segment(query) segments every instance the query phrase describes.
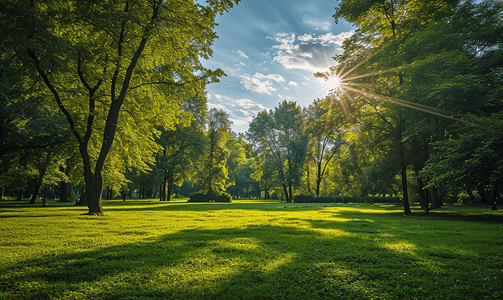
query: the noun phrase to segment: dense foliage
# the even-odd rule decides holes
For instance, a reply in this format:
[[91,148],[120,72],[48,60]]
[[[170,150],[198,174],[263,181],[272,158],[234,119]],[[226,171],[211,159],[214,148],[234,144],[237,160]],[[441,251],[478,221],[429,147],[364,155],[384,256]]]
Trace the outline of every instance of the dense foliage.
[[211,1],[205,6],[193,1],[122,1],[100,5],[93,1],[43,1],[1,1],[0,114],[0,177],[3,193],[21,200],[54,197],[66,201],[71,198],[89,206],[89,213],[102,214],[101,197],[158,198],[163,202],[180,195],[206,201],[205,195],[220,195],[226,192],[235,198],[275,198],[291,202],[394,202],[400,199],[405,213],[411,213],[410,205],[417,202],[427,212],[449,202],[473,202],[490,204],[493,209],[503,201],[500,195],[503,182],[502,122],[503,100],[503,5],[501,1],[415,0],[341,0],[334,13],[335,20],[344,19],[355,25],[356,33],[344,41],[343,51],[334,58],[334,67],[315,76],[327,78],[337,77],[341,86],[335,86],[326,97],[303,108],[294,101],[282,101],[276,107],[257,113],[245,135],[232,132],[229,117],[224,111],[206,108],[205,87],[224,74],[221,70],[208,70],[199,63],[200,58],[210,59],[214,35],[215,15],[226,11],[239,1]]

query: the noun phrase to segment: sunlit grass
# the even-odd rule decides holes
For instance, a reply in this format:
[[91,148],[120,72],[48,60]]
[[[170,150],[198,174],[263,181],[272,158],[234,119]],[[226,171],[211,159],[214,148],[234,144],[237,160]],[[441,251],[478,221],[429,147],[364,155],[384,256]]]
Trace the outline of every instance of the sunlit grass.
[[86,216],[87,209],[53,203],[48,207],[33,207],[10,202],[0,204],[0,299],[276,299],[432,299],[441,298],[464,299],[495,299],[503,296],[503,214],[485,208],[449,206],[425,216],[418,208],[412,216],[404,216],[400,207],[392,205],[338,204],[290,204],[252,200],[205,204],[187,202],[183,198],[167,203],[154,200],[125,201],[104,201],[105,216]]

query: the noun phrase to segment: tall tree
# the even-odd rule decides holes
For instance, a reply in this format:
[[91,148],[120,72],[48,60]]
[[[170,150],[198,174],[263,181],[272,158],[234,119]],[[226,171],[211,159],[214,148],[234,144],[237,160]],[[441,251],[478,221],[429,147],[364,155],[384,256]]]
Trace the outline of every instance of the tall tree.
[[[213,71],[203,68],[199,62],[199,57],[208,58],[211,54],[211,45],[216,36],[214,30],[216,14],[225,12],[240,0],[211,1],[205,6],[187,0],[172,2],[160,1],[115,1],[111,2],[31,0],[27,1],[3,1],[0,8],[1,46],[13,51],[15,59],[21,61],[19,65],[38,75],[45,89],[40,89],[40,93],[47,93],[52,96],[57,106],[64,115],[73,134],[78,143],[83,162],[87,202],[90,214],[103,214],[101,203],[104,167],[119,129],[136,130],[140,139],[153,141],[154,126],[160,125],[168,128],[177,122],[176,108],[186,96],[183,91],[199,90],[202,94],[204,83],[214,81],[222,74],[221,70]],[[124,115],[130,115],[134,122],[145,121],[144,126],[126,126]],[[149,143],[147,151],[152,151],[153,144]],[[148,119],[138,118],[151,113]],[[146,126],[152,129],[145,131]]]
[[205,148],[206,141],[202,126],[199,126],[194,119],[189,126],[178,125],[172,130],[166,131],[162,130],[158,143],[163,147],[158,158],[159,162],[158,166],[162,171],[161,195],[160,198],[161,201],[170,201],[173,184],[181,186],[184,180],[190,179],[190,174],[194,172],[196,164],[202,154],[200,150]]
[[246,138],[255,145],[255,150],[260,157],[271,158],[282,186],[287,202],[292,201],[294,183],[297,184],[300,182],[300,168],[305,158],[307,150],[308,138],[303,132],[304,118],[300,107],[294,102],[289,102],[285,100],[272,110],[259,112],[250,124],[249,129],[246,134]]
[[231,123],[228,118],[228,114],[221,110],[212,107],[209,112],[207,118],[207,132],[206,132],[208,143],[206,154],[201,163],[200,171],[201,185],[203,191],[209,194],[225,192],[228,182],[228,176],[227,161],[230,155],[230,152],[226,145],[230,135],[230,125]]
[[[436,89],[441,81],[448,82],[443,75],[437,74],[435,69],[443,56],[453,54],[448,49],[452,43],[448,43],[444,35],[434,38],[426,32],[439,24],[450,24],[445,21],[452,18],[460,4],[457,0],[434,1],[426,0],[403,1],[399,0],[350,0],[342,2],[336,10],[335,19],[343,18],[355,24],[358,29],[356,34],[344,44],[345,52],[336,58],[342,67],[338,74],[347,77],[347,85],[345,89],[353,92],[372,106],[372,110],[380,119],[396,145],[401,171],[405,214],[411,212],[407,205],[407,167],[410,161],[406,156],[407,142],[413,149],[421,151],[413,162],[417,170],[423,165],[429,154],[424,144],[430,142],[433,128],[446,128],[451,114],[447,112],[445,104],[450,102],[447,97],[431,97],[431,91]],[[423,51],[423,47],[441,49],[442,56],[437,52],[431,56],[438,60],[436,65],[431,65],[433,70],[418,70],[418,67],[425,63],[424,57],[433,52],[429,50]],[[438,79],[437,85],[429,85],[416,75]],[[422,36],[426,37],[420,44],[416,43],[411,47],[414,40]],[[451,59],[452,64],[458,64],[455,54]],[[453,77],[459,80],[462,72]],[[350,71],[342,73],[346,66]],[[350,74],[356,69],[358,74]],[[442,125],[432,126],[433,122]],[[421,96],[418,91],[425,91]],[[445,121],[438,121],[440,116]],[[378,98],[382,102],[375,102]],[[437,118],[434,122],[430,120]]]
[[315,193],[317,197],[320,193],[320,187],[323,177],[326,172],[330,162],[340,148],[345,142],[342,138],[344,130],[343,126],[346,124],[346,119],[341,110],[333,110],[334,106],[330,106],[331,96],[323,100],[315,100],[304,112],[306,120],[305,133],[309,136],[308,159],[314,163],[316,172],[316,188]]

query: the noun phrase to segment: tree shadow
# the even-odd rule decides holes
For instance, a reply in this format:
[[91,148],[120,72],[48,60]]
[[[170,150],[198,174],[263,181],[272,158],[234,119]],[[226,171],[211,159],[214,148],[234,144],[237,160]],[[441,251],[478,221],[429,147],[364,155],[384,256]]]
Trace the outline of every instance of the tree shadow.
[[[460,297],[482,282],[473,274],[466,274],[466,278],[459,278],[451,271],[460,261],[473,260],[469,255],[450,250],[448,243],[438,242],[448,257],[421,255],[415,244],[403,238],[393,238],[385,233],[386,225],[359,220],[349,221],[339,235],[322,233],[319,229],[340,229],[343,222],[320,221],[312,220],[312,229],[268,225],[223,229],[191,229],[156,237],[146,237],[139,242],[129,243],[87,251],[51,254],[35,259],[26,260],[13,265],[0,267],[0,292],[22,299],[63,298],[135,299],[140,298],[173,299],[349,299],[392,298],[427,298],[433,296],[427,290],[433,286],[437,287],[434,297]],[[453,293],[450,289],[456,280],[464,281],[472,280]],[[121,234],[138,234],[134,232],[125,232]]]

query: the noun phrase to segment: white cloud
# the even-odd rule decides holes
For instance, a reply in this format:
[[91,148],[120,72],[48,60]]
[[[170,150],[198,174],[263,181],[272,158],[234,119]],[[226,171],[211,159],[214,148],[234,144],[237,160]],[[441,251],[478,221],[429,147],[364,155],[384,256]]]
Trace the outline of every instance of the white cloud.
[[228,107],[222,104],[207,102],[208,110],[214,108],[216,108],[218,110],[222,110],[227,113],[230,114],[231,112],[232,111],[228,109]]
[[308,42],[312,40],[313,38],[311,34],[305,34],[303,35],[298,37],[297,39],[301,41]]
[[245,126],[249,124],[253,118],[257,113],[266,109],[264,106],[249,99],[245,98],[236,99],[224,95],[216,94],[208,94],[207,97],[209,99],[218,99],[222,101],[220,103],[216,103],[208,102],[207,104],[209,109],[214,108],[225,110],[224,111],[229,114],[229,119],[232,123],[232,125],[235,129],[239,129],[242,131],[246,130]]
[[276,88],[273,87],[273,83],[270,81],[283,82],[285,81],[281,75],[277,74],[273,74],[265,75],[260,73],[256,73],[252,76],[247,74],[239,76],[242,78],[241,82],[246,89],[263,94],[264,93],[271,95],[271,91],[276,91]]
[[344,39],[351,36],[354,32],[344,32],[337,35],[329,33],[318,36],[314,36],[311,34],[305,34],[296,38],[295,34],[291,33],[277,33],[274,39],[280,44],[278,45],[273,45],[272,48],[278,49],[274,54],[273,60],[281,64],[287,69],[301,69],[313,72],[327,71],[329,67],[335,64],[332,58],[335,54],[342,52],[341,46]]
[[273,59],[275,61],[281,64],[287,69],[304,69],[313,72],[326,71],[331,66],[335,64],[332,58],[335,54],[340,52],[340,49],[336,48],[333,46],[326,46],[319,43],[303,43],[295,45],[291,51],[278,51]]
[[314,21],[308,20],[306,23],[311,25],[315,27],[314,29],[317,30],[329,30],[331,26],[331,22],[325,21],[326,22]]
[[241,50],[237,50],[236,52],[240,55],[239,56],[244,58],[246,59],[250,58]]
[[268,81],[262,81],[256,78],[253,78],[246,75],[241,75],[243,76],[239,76],[242,78],[241,82],[243,85],[245,89],[260,93],[265,93],[271,95],[271,91],[277,90],[273,87],[271,82],[267,80]]
[[262,111],[267,108],[266,107],[249,99],[243,98],[244,99],[239,99],[234,101],[237,105],[242,107],[245,110],[250,112],[254,114],[256,114],[261,111]]
[[261,79],[269,79],[273,80],[277,82],[283,82],[285,81],[283,77],[281,75],[277,74],[273,74],[265,75],[260,73],[256,73],[255,72],[254,77]]
[[345,39],[350,37],[353,35],[353,31],[349,31],[351,32],[343,32],[337,35],[334,35],[334,34],[330,32],[326,34],[320,36],[315,39],[315,40],[319,41],[323,44],[334,44],[339,46],[343,46],[342,45]]
[[293,86],[298,86],[298,83],[294,81],[290,81],[288,84],[288,85]]
[[275,39],[277,41],[281,43],[280,45],[274,45],[273,48],[276,48],[280,50],[291,50],[293,42],[295,41],[295,34],[293,33],[277,33]]
[[254,118],[250,116],[248,117],[229,117],[229,119],[232,123],[234,125],[239,127],[242,126],[248,125],[253,119]]

